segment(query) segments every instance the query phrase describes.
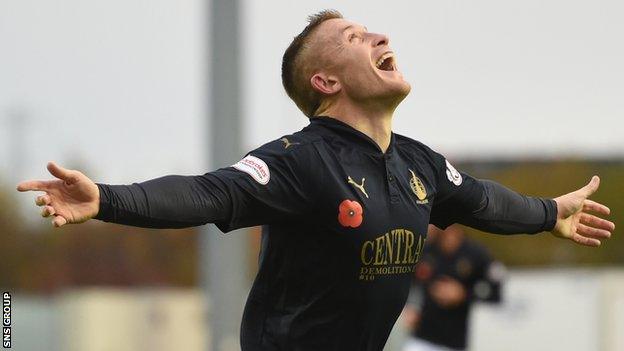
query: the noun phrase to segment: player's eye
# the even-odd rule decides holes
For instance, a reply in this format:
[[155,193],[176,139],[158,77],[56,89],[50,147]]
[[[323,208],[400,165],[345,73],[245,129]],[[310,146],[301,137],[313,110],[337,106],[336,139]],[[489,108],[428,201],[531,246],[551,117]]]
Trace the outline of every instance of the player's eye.
[[355,33],[353,33],[348,36],[348,40],[349,42],[353,42],[355,39],[359,39],[361,37]]

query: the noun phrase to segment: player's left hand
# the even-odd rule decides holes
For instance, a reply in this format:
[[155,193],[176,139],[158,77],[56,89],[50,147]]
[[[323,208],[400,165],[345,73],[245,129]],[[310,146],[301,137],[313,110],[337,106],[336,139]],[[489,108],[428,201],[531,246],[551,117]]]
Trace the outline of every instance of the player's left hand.
[[599,189],[600,179],[598,176],[593,176],[590,182],[582,188],[573,192],[563,195],[554,199],[556,201],[558,210],[557,221],[551,233],[555,236],[560,238],[569,239],[581,245],[597,247],[601,245],[601,239],[606,239],[610,237],[615,227],[614,223],[591,214],[588,212],[604,215],[609,215],[610,209],[604,205],[588,199],[594,193]]

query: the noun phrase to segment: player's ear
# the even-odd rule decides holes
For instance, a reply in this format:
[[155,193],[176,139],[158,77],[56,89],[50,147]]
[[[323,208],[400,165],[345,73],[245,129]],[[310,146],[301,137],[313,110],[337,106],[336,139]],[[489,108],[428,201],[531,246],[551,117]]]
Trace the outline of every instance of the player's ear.
[[327,95],[333,95],[337,93],[341,90],[341,84],[335,76],[330,75],[320,72],[318,72],[311,77],[310,81],[313,88],[314,89],[322,94]]

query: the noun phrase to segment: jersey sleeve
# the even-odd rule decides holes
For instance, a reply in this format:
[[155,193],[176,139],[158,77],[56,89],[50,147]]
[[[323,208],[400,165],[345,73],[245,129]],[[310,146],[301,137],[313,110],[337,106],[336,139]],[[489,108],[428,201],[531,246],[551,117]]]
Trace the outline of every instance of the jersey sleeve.
[[[272,224],[306,218],[309,214],[313,212],[321,189],[324,167],[319,167],[320,157],[312,145],[298,145],[293,137],[289,140],[277,140],[249,153],[246,157],[231,167],[221,169],[211,174],[220,181],[225,192],[229,195],[231,209],[228,216],[214,223],[222,230],[227,231],[248,226]],[[261,174],[266,169],[266,175]]]
[[277,140],[248,153],[245,157],[234,165],[201,175],[193,176],[172,175],[130,185],[114,185],[98,184],[100,191],[100,211],[95,218],[109,222],[143,227],[162,228],[179,228],[214,223],[224,232],[243,227],[289,221],[305,215],[315,203],[323,168],[313,166],[318,160],[318,155],[312,146],[292,141],[285,142]]
[[435,153],[434,157],[436,168],[437,189],[429,223],[443,229],[454,223],[460,223],[474,228],[492,233],[502,234],[535,233],[552,230],[556,222],[557,210],[554,200],[521,195],[493,181],[477,179],[454,168],[452,164],[441,155]]

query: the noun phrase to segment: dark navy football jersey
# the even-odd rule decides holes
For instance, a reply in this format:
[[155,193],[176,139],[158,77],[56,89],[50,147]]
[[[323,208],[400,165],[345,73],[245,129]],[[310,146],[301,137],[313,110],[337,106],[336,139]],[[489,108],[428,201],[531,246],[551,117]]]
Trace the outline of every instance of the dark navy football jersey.
[[478,180],[457,170],[442,156],[421,143],[394,133],[385,154],[371,138],[344,123],[330,117],[317,117],[303,130],[263,145],[232,166],[198,176],[169,176],[137,184],[123,186],[98,184],[101,194],[100,212],[96,218],[117,223],[150,227],[184,227],[214,222],[223,232],[243,227],[263,225],[259,270],[246,304],[241,331],[242,350],[381,350],[406,301],[415,265],[422,253],[429,222],[442,228],[457,222],[498,233],[534,233],[553,228],[556,218],[556,206],[553,200],[522,196],[496,183]]

